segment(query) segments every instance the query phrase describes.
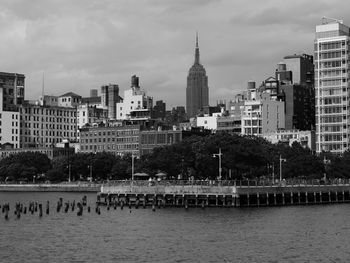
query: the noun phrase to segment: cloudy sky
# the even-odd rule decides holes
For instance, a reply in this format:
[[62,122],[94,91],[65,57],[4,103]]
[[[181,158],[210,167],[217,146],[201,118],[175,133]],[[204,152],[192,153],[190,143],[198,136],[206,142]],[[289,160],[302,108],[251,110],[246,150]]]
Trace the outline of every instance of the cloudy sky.
[[119,85],[121,93],[130,86],[130,77],[134,74],[139,75],[141,85],[154,100],[164,99],[168,107],[185,104],[185,93],[187,72],[194,60],[195,31],[199,30],[199,40],[201,60],[208,74],[210,90],[210,103],[214,105],[218,99],[230,99],[236,91],[245,89],[247,80],[261,81],[273,74],[276,65],[285,55],[299,53],[312,53],[315,25],[321,23],[322,16],[344,19],[345,25],[350,23],[346,20],[350,6],[350,1],[338,0],[319,1],[299,0],[287,1],[273,0],[95,0],[0,0],[0,71],[22,73],[26,75],[26,99],[36,99],[41,95],[43,71],[45,76],[45,94],[61,95],[69,90],[83,96],[88,96],[90,88],[98,88],[103,84],[114,83]]

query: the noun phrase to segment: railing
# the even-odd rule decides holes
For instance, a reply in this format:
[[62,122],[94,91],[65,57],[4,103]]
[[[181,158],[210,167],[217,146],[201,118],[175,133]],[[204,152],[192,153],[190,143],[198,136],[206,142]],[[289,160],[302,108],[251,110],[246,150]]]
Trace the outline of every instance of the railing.
[[149,187],[156,186],[225,186],[246,187],[282,187],[289,186],[287,187],[308,186],[323,186],[350,185],[350,179],[329,179],[325,180],[313,179],[309,180],[297,179],[289,179],[280,181],[278,180],[274,182],[271,180],[162,180],[158,181],[138,180],[130,180],[108,181],[103,182],[103,186],[151,186]]

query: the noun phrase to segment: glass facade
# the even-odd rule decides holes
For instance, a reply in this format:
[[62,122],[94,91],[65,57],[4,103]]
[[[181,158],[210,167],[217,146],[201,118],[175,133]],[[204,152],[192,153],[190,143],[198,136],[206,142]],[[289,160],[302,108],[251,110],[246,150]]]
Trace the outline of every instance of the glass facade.
[[[340,154],[347,150],[349,146],[350,108],[349,105],[349,29],[344,25],[339,22],[330,24],[325,24],[317,26],[316,31],[314,64],[315,66],[315,85],[316,107],[316,152],[329,151],[333,153]],[[338,31],[333,29],[338,27]],[[329,31],[330,27],[334,30]]]

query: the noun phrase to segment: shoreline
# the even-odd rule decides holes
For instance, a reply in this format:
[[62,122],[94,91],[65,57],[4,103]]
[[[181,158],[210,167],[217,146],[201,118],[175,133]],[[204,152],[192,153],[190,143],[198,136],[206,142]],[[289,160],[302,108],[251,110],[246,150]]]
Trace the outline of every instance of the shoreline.
[[0,184],[0,192],[95,192],[99,192],[101,188],[101,184],[80,184],[69,183],[65,184]]

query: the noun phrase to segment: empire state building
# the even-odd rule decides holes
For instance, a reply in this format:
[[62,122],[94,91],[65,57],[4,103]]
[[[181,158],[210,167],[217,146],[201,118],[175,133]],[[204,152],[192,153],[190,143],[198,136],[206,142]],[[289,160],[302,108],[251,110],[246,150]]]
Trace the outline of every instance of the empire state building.
[[205,106],[208,106],[209,102],[208,103],[209,98],[208,77],[207,77],[205,68],[200,63],[200,58],[198,42],[198,34],[196,37],[195,59],[194,63],[190,69],[187,79],[186,98],[186,109],[188,118],[195,117],[198,113],[202,111]]

